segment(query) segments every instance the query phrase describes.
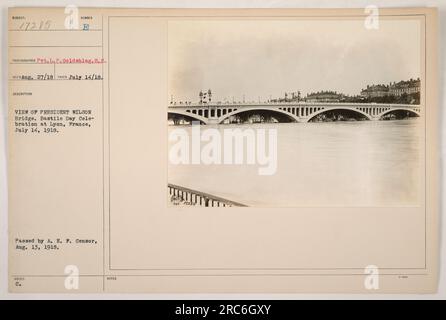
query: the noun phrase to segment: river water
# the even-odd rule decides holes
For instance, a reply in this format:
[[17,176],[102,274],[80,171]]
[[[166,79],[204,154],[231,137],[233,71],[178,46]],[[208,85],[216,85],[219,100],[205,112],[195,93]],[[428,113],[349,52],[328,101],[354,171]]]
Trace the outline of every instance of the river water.
[[[259,164],[243,165],[169,164],[168,182],[211,194],[251,206],[277,206],[281,207],[316,206],[411,206],[418,205],[421,197],[422,165],[424,154],[422,118],[413,118],[408,120],[307,123],[295,123],[201,126],[202,131],[209,127],[221,131],[230,128],[273,129],[277,129],[277,169],[274,175],[258,175]],[[179,126],[190,134],[191,126]],[[178,128],[178,126],[169,126],[169,132]]]

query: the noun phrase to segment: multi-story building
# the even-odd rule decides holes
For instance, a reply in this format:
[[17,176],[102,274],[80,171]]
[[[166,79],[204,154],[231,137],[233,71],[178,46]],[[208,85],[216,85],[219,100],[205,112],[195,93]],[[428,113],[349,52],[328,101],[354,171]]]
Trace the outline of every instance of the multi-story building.
[[389,95],[389,86],[380,84],[376,85],[367,85],[367,88],[363,89],[361,92],[361,96],[368,98],[383,97]]
[[419,78],[415,79],[411,79],[407,81],[392,82],[388,85],[379,84],[377,85],[367,85],[367,87],[361,91],[361,96],[368,98],[382,97],[387,96],[394,96],[398,97],[404,94],[411,94],[420,92],[420,88],[421,82]]
[[337,102],[341,101],[344,97],[344,95],[335,91],[321,91],[319,92],[311,93],[306,96],[305,100],[308,102]]
[[397,83],[396,82],[392,83],[389,87],[389,93],[392,95],[396,96],[400,96],[404,94],[409,94],[416,93],[420,92],[420,88],[421,84],[420,78],[416,78],[418,79],[411,79],[407,81],[401,81]]

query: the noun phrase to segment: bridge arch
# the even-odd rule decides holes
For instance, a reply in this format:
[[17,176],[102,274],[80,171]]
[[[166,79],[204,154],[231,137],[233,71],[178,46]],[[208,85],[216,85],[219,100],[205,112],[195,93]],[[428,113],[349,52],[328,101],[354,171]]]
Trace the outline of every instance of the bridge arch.
[[380,119],[387,114],[392,112],[399,111],[406,111],[418,117],[422,116],[421,115],[421,113],[417,110],[414,108],[395,108],[384,111],[376,116]]
[[287,116],[291,121],[295,122],[299,122],[299,118],[293,114],[289,112],[276,108],[260,107],[254,107],[250,108],[241,108],[226,114],[218,118],[218,122],[219,124],[231,116],[243,113],[255,111],[267,111],[273,113],[279,113],[279,114]]
[[208,123],[208,119],[203,116],[198,115],[191,112],[181,111],[183,110],[174,110],[176,111],[169,110],[168,112],[168,116],[171,115],[181,115],[190,118],[194,120],[200,121],[202,123],[206,124]]
[[329,111],[342,110],[347,111],[351,111],[362,115],[366,117],[368,119],[366,120],[371,120],[373,118],[369,114],[356,108],[352,107],[353,108],[344,107],[336,106],[338,107],[334,107],[324,108],[321,110],[314,112],[308,116],[308,118],[304,121],[307,122],[308,122],[315,118],[318,115]]

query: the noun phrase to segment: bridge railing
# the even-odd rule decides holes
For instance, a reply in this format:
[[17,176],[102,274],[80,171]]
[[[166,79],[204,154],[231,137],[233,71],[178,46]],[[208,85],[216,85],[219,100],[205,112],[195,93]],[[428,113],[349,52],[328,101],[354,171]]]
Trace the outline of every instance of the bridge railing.
[[226,199],[205,193],[169,183],[168,186],[168,194],[172,203],[181,203],[186,205],[208,207],[230,207],[235,206],[242,207],[246,206],[246,205]]

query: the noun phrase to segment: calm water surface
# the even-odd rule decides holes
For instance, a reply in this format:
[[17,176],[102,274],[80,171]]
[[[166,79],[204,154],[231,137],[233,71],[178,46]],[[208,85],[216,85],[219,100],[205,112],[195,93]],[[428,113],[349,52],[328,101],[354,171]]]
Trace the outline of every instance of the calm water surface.
[[[169,182],[254,206],[407,206],[418,205],[421,197],[422,171],[422,164],[424,153],[422,122],[420,118],[406,120],[315,123],[294,123],[272,124],[204,126],[202,130],[213,127],[221,131],[227,128],[260,128],[277,130],[277,151],[278,161],[276,174],[269,176],[258,175],[258,165],[177,165],[169,164]],[[182,128],[190,132],[191,126],[183,126]],[[179,127],[168,127],[170,131]]]

